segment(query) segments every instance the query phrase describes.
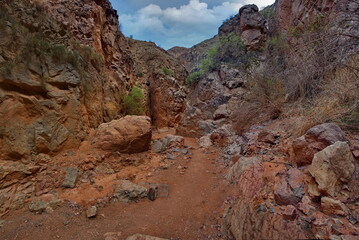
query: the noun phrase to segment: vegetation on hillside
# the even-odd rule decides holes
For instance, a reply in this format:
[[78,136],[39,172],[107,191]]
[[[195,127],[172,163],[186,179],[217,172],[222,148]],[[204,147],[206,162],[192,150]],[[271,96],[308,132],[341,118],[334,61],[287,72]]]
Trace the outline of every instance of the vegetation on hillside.
[[144,98],[142,90],[138,87],[136,86],[132,86],[134,87],[131,87],[130,91],[123,99],[123,114],[126,115],[143,115],[145,114],[143,102]]
[[186,79],[186,83],[189,85],[194,85],[207,73],[219,70],[221,64],[224,63],[246,70],[249,67],[255,58],[255,53],[252,51],[248,51],[245,45],[241,39],[234,33],[232,33],[220,37],[216,47],[210,49],[207,53],[207,57],[201,61],[199,69],[197,71],[190,73]]
[[252,119],[259,121],[279,117],[281,113],[288,116],[296,115],[304,119],[297,126],[297,135],[301,134],[314,125],[325,122],[335,121],[345,128],[359,131],[359,70],[357,66],[358,58],[358,52],[352,51],[355,46],[355,40],[357,36],[351,36],[343,40],[342,33],[328,25],[325,16],[319,16],[309,24],[292,27],[286,32],[272,34],[266,42],[266,62],[259,68],[253,69],[248,85],[250,92],[246,97],[247,101],[243,102],[234,118],[239,132],[254,123],[245,123]]

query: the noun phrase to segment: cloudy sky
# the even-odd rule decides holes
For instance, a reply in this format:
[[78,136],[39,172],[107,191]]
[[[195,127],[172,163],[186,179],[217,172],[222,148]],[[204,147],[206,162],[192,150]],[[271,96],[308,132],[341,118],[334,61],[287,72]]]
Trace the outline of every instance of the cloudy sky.
[[237,13],[240,7],[246,4],[256,4],[259,8],[272,4],[275,0],[226,0],[222,1],[218,0],[110,0],[113,6],[118,12],[122,32],[127,36],[132,36],[136,39],[150,41],[152,41],[163,48],[168,49],[174,46],[190,47],[206,39],[213,37],[217,32],[217,30],[224,20]]

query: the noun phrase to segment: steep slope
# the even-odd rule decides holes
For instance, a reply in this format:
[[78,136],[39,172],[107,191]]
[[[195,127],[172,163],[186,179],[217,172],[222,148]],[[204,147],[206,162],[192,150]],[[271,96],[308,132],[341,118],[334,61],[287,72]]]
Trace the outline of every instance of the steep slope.
[[174,56],[182,61],[182,62],[186,67],[186,68],[189,72],[193,72],[198,70],[200,66],[201,61],[206,58],[208,51],[213,48],[216,47],[218,41],[218,37],[216,36],[212,38],[204,41],[190,48],[183,48],[175,47],[168,50],[168,52]]

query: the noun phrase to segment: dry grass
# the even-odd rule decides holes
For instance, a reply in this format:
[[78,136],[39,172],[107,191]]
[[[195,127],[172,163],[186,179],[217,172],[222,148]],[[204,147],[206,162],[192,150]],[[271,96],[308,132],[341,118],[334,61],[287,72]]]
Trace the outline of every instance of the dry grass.
[[295,115],[300,116],[302,120],[297,125],[295,135],[300,135],[306,132],[310,128],[318,124],[326,122],[337,122],[343,129],[352,131],[359,132],[359,72],[356,68],[356,64],[359,60],[359,55],[357,55],[352,57],[348,63],[326,75],[323,82],[320,87],[320,91],[318,95],[311,99],[307,99],[303,98],[287,106],[288,111],[285,115]]

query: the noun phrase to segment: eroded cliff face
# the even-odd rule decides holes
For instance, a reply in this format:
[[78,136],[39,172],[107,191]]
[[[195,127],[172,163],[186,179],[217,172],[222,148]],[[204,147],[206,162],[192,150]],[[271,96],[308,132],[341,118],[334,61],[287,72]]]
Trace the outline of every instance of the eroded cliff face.
[[185,101],[188,91],[184,81],[187,75],[187,72],[185,68],[178,59],[175,58],[164,50],[158,47],[153,43],[129,39],[130,50],[135,62],[135,74],[137,77],[136,84],[141,85],[141,89],[145,91],[147,112],[151,116],[154,126],[158,128],[167,127],[173,127],[177,126],[181,119],[185,108]]
[[4,59],[1,82],[2,96],[2,134],[3,144],[2,159],[27,159],[34,155],[41,153],[53,153],[60,150],[63,146],[74,147],[85,137],[88,129],[92,127],[97,127],[102,122],[111,120],[117,115],[120,108],[120,96],[134,80],[133,73],[133,62],[126,50],[127,44],[123,36],[119,33],[116,13],[109,8],[108,2],[61,1],[39,2],[15,1],[2,7],[7,13],[3,20],[7,24],[3,29],[1,54]]
[[[123,116],[123,100],[133,85],[138,85],[146,96],[152,96],[145,99],[143,103],[147,115],[152,115],[154,126],[174,126],[180,119],[186,92],[182,86],[186,71],[177,61],[165,53],[157,63],[147,69],[144,76],[135,75],[137,65],[148,67],[136,53],[140,45],[132,46],[119,30],[118,16],[108,0],[98,0],[78,1],[66,0],[42,1],[15,0],[2,2],[0,8],[0,171],[0,212],[23,206],[24,200],[33,194],[36,181],[35,176],[45,169],[39,166],[43,159],[49,159],[65,150],[78,148],[81,143],[88,135],[91,130],[96,128],[101,124]],[[168,76],[163,73],[162,68],[171,68],[174,76]],[[150,45],[147,49],[162,52],[156,46]],[[145,85],[148,80],[150,85]]]

